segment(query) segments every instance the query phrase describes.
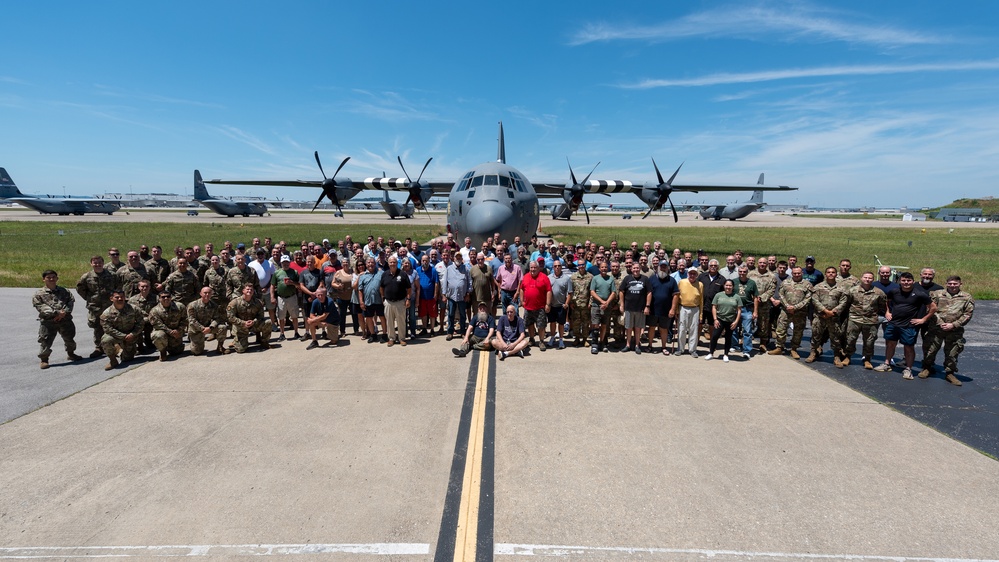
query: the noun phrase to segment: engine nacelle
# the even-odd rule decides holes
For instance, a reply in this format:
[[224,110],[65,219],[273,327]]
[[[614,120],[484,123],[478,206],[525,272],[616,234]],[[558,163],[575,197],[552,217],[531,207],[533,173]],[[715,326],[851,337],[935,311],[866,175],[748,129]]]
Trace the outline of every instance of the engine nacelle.
[[415,197],[411,198],[411,202],[414,206],[414,208],[421,210],[425,208],[426,203],[433,195],[433,190],[428,187],[426,188],[422,188],[418,190],[418,194],[419,200]]
[[639,198],[648,206],[652,206],[656,204],[658,200],[659,196],[659,191],[654,187],[649,187],[645,186],[638,193]]
[[337,187],[335,190],[337,198],[341,203],[345,203],[345,202],[359,194],[362,190],[350,187]]

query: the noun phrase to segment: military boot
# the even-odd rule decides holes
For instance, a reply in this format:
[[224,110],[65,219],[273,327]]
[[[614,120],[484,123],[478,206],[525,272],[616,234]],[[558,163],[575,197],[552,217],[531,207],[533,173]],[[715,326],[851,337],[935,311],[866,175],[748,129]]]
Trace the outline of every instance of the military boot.
[[928,378],[932,374],[933,374],[935,370],[933,366],[929,366],[924,368],[918,373],[918,377],[922,379]]
[[848,355],[843,355],[841,358],[841,362],[843,366],[848,366],[850,363],[850,356]]
[[109,371],[119,366],[119,362],[116,356],[109,356],[109,362],[104,368],[105,371]]
[[838,368],[842,369],[843,367],[844,366],[839,357],[834,355],[834,359],[833,361],[835,366]]
[[[812,363],[816,360],[818,356],[817,352],[813,349],[805,360],[806,363]],[[796,352],[792,352],[792,357],[795,353]]]
[[48,369],[49,367],[48,359],[41,359],[40,364],[40,369]]
[[159,352],[159,361],[164,363],[167,359],[167,351],[164,350]]
[[767,352],[768,355],[782,355],[784,351],[783,348],[778,346],[774,348],[774,349]]
[[869,370],[873,370],[873,368],[874,368],[872,364],[868,359],[864,359],[863,363],[864,365],[864,369]]
[[221,339],[218,343],[216,351],[221,355],[225,355],[230,353],[228,349],[226,349]]
[[797,360],[800,359],[800,355],[798,354],[797,349],[792,348],[790,351],[790,355],[793,359]]

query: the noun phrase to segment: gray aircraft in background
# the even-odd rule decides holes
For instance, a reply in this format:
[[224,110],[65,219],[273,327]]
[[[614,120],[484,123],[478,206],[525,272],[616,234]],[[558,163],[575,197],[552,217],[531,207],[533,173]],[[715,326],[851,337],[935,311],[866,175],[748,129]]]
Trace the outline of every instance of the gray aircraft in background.
[[0,168],[0,200],[7,202],[14,202],[44,214],[73,215],[82,215],[88,213],[106,214],[111,215],[121,207],[120,199],[80,198],[59,197],[50,195],[43,197],[22,194],[10,176],[4,168]]
[[[783,186],[674,184],[679,168],[665,181],[653,159],[657,180],[640,184],[625,180],[590,180],[592,172],[578,182],[570,165],[569,180],[563,184],[530,182],[523,173],[506,163],[504,132],[500,122],[496,161],[479,164],[455,181],[430,181],[421,179],[432,159],[428,159],[416,180],[412,180],[399,158],[399,163],[405,176],[396,178],[371,177],[358,181],[336,177],[351,157],[345,157],[331,177],[326,177],[317,151],[314,155],[324,180],[207,180],[211,184],[318,188],[322,190],[313,210],[327,197],[341,215],[343,203],[365,190],[408,191],[409,195],[404,205],[412,204],[416,210],[425,210],[428,200],[435,195],[448,195],[447,230],[457,236],[480,241],[498,232],[502,239],[512,240],[516,237],[528,238],[536,232],[539,222],[539,196],[561,197],[564,202],[557,210],[558,216],[567,218],[578,211],[585,195],[632,192],[650,207],[646,215],[668,203],[673,211],[674,221],[679,220],[669,196],[674,192],[755,191],[790,191],[798,188]],[[588,211],[584,205],[583,210],[589,223]]]
[[[756,189],[749,201],[736,203],[727,205],[717,205],[704,207],[699,212],[700,217],[705,220],[710,219],[718,220],[727,219],[734,221],[745,217],[764,206],[763,195],[763,190]],[[760,173],[758,185],[764,185],[764,174]]]
[[246,201],[217,198],[210,195],[199,171],[194,170],[194,198],[198,202],[214,212],[231,218],[237,215],[248,217],[252,215],[262,216],[269,213],[268,206],[282,207],[284,202],[280,200],[272,201]]

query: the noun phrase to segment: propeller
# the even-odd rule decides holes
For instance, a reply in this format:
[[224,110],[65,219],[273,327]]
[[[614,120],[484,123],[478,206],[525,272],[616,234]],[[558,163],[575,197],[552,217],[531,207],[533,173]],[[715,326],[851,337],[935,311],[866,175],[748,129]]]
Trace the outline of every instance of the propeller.
[[645,219],[654,210],[660,207],[667,202],[669,203],[674,217],[674,222],[678,222],[678,217],[677,212],[670,198],[670,195],[673,189],[671,185],[683,164],[682,163],[673,174],[668,181],[664,182],[662,175],[653,157],[652,160],[659,184],[655,187],[658,192],[658,197],[655,203],[651,205],[649,209],[642,218]]
[[336,193],[337,184],[335,178],[339,172],[349,160],[349,156],[344,159],[334,173],[332,177],[327,178],[323,169],[318,152],[319,151],[315,151],[314,155],[318,166],[324,178],[322,185],[322,191],[313,208],[313,212],[322,201],[324,197],[329,199],[333,205],[337,208],[337,212],[342,216],[341,202],[339,200]]
[[422,198],[421,191],[422,187],[420,183],[422,176],[432,160],[432,157],[428,158],[415,183],[409,175],[404,166],[400,156],[396,157],[409,184],[409,195],[403,205],[413,204],[415,209],[423,209],[427,214],[429,219],[429,212],[426,208],[425,202]]
[[[570,173],[571,185],[566,185],[564,192],[568,197],[567,202],[570,206],[578,209],[582,202],[583,194],[587,192],[585,185],[596,168],[600,163],[599,161],[593,168],[590,173],[586,175],[582,182],[577,182],[576,178],[568,158],[567,163]],[[588,224],[591,222],[585,204],[583,210]]]

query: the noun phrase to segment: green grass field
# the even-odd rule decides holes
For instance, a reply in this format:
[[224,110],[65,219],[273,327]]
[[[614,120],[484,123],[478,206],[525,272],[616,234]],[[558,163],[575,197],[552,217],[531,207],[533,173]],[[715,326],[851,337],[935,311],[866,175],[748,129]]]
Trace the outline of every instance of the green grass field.
[[[595,228],[548,224],[546,234],[566,243],[590,239],[606,246],[614,238],[624,247],[632,241],[660,241],[669,249],[676,247],[693,251],[701,249],[720,259],[739,248],[747,255],[797,255],[802,265],[806,255],[815,255],[818,268],[836,264],[843,257],[853,260],[855,275],[876,268],[873,255],[878,254],[884,264],[909,266],[917,276],[919,268],[929,266],[937,269],[939,282],[952,273],[961,275],[967,289],[978,299],[999,299],[999,274],[995,265],[999,260],[999,237],[994,229],[927,229],[924,234],[920,228],[738,228],[690,227],[670,229],[633,227]],[[365,240],[368,235],[402,238],[412,237],[422,242],[443,232],[443,226],[415,228],[411,225],[378,223],[365,225],[265,224],[227,225],[168,223],[135,223],[112,225],[97,223],[0,221],[0,287],[33,287],[41,285],[40,272],[48,267],[58,271],[64,285],[72,285],[89,267],[89,256],[96,254],[105,256],[109,247],[116,246],[123,251],[143,244],[163,246],[165,256],[177,245],[188,246],[213,241],[219,249],[224,241],[249,243],[254,235],[297,243],[304,239],[318,241],[324,238],[335,240],[349,234],[356,240]]]

